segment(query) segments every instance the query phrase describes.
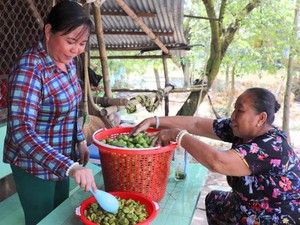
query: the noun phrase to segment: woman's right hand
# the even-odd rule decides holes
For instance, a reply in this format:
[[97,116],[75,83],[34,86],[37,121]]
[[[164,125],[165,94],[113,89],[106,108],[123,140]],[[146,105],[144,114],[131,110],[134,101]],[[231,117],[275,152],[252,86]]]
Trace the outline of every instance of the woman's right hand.
[[87,192],[90,190],[90,186],[95,193],[97,190],[97,188],[95,182],[93,173],[91,169],[85,167],[79,166],[81,165],[76,165],[71,169],[68,176],[74,178],[76,182],[81,188]]
[[[146,130],[153,124],[155,124],[155,119],[154,117],[150,117],[145,119],[144,120],[134,127],[129,134],[129,136],[135,136],[139,134],[139,133],[144,131]],[[154,120],[154,123],[153,122]]]

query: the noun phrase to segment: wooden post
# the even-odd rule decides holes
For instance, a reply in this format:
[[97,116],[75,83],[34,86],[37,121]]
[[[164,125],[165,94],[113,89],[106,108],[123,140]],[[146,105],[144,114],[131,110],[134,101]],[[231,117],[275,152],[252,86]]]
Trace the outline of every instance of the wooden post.
[[186,62],[187,63],[182,63],[182,68],[184,79],[184,87],[188,87],[190,84],[189,69],[189,63],[187,59]]
[[[164,72],[165,82],[165,86],[166,88],[167,84],[169,84],[169,81],[168,70],[166,57],[163,57],[163,64]],[[168,116],[169,114],[169,96],[167,92],[164,97],[165,101],[165,116]]]
[[170,83],[169,82],[168,70],[166,57],[163,57],[163,65],[164,73],[165,81],[165,85]]
[[108,70],[107,57],[105,44],[103,32],[102,20],[101,19],[100,6],[94,3],[92,3],[93,5],[94,19],[96,27],[96,34],[98,42],[99,51],[101,62],[103,78],[104,88],[106,98],[107,97],[112,97],[112,92],[111,92],[109,76]]
[[156,83],[157,89],[161,88],[160,82],[159,73],[157,68],[154,68],[154,71]]

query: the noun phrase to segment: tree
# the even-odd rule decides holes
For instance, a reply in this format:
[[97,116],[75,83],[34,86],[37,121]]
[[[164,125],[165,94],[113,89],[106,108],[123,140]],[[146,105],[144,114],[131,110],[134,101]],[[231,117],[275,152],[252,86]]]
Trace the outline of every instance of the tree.
[[[232,42],[236,33],[240,29],[242,21],[261,3],[261,0],[254,0],[250,1],[241,9],[239,11],[233,19],[233,21],[228,25],[226,29],[224,27],[224,19],[227,6],[227,0],[222,0],[220,6],[216,5],[215,1],[211,0],[202,0],[205,7],[206,12],[209,19],[211,37],[210,46],[210,54],[207,61],[206,66],[204,70],[204,75],[207,82],[207,89],[201,92],[194,92],[191,93],[188,98],[177,113],[177,115],[193,115],[196,111],[199,102],[202,102],[205,96],[210,88],[218,73],[219,72],[221,63],[223,59],[228,48]],[[199,85],[205,81],[203,79],[199,79],[196,84]],[[218,15],[216,14],[217,9],[219,10]],[[200,93],[202,93],[201,97]]]
[[283,127],[283,131],[287,133],[288,137],[289,135],[289,115],[290,101],[291,89],[294,71],[294,67],[297,60],[297,51],[299,54],[299,40],[300,34],[299,30],[300,6],[300,0],[297,0],[295,10],[294,23],[294,27],[291,40],[290,50],[288,63],[287,72],[286,89],[284,99],[283,123],[282,125]]

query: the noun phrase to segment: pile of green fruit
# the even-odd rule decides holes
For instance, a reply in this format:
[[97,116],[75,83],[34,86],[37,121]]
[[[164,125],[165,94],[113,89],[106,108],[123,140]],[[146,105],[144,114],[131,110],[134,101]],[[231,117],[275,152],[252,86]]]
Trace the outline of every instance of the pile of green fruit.
[[145,205],[139,203],[139,201],[135,201],[131,199],[122,199],[118,197],[117,198],[119,202],[119,208],[117,212],[115,213],[110,213],[105,211],[101,208],[97,202],[93,203],[90,204],[84,211],[84,215],[87,219],[96,224],[107,225],[133,225],[141,222],[147,219],[149,215],[146,209]]
[[117,136],[115,137],[117,138],[111,138],[103,139],[102,142],[110,145],[125,148],[145,148],[154,147],[150,145],[154,137],[148,136],[147,137],[147,132],[144,131],[133,137],[129,137],[129,136],[125,134],[121,134]]

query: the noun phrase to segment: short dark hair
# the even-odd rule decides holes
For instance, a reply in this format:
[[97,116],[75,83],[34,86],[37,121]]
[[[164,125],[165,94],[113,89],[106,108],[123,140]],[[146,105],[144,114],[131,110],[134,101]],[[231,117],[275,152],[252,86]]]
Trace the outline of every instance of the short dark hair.
[[76,2],[75,1],[63,0],[56,4],[51,10],[45,22],[45,24],[50,24],[52,33],[63,32],[63,35],[67,34],[71,32],[80,26],[84,25],[90,34],[93,24],[89,17],[85,12],[84,8]]
[[279,110],[281,106],[277,101],[273,93],[268,90],[264,88],[254,87],[255,88],[250,88],[246,90],[246,92],[250,92],[253,99],[253,105],[257,113],[266,112],[267,114],[267,124],[271,125],[274,121],[275,117],[275,113]]

